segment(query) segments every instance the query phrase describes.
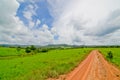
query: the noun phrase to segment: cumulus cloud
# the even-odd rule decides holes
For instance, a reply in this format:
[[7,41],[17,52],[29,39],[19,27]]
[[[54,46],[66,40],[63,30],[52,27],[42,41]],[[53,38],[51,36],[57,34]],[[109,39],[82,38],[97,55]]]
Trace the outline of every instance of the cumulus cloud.
[[[22,21],[20,21],[18,17],[14,16],[16,15],[17,7],[18,9],[19,5],[15,0],[10,1],[6,0],[1,0],[0,3],[0,9],[1,7],[0,11],[1,9],[0,18],[0,35],[1,33],[0,41],[3,42],[8,42],[8,43],[13,41],[13,40],[11,36],[15,36],[13,35],[18,33],[16,32],[20,32],[20,34],[25,34],[26,30],[24,27],[24,23],[23,25]],[[21,29],[21,33],[20,31]],[[13,4],[10,4],[11,3]],[[25,30],[22,30],[23,29]]]
[[[69,1],[61,0],[48,0],[48,2],[50,6],[50,10],[52,15],[55,19],[54,23],[53,24],[53,30],[57,32],[55,33],[60,36],[59,37],[58,42],[61,43],[76,44],[77,41],[77,44],[93,44],[95,45],[100,44],[98,45],[103,44],[104,41],[106,42],[110,42],[110,41],[112,37],[112,35],[109,35],[117,31],[120,27],[119,22],[120,24],[119,15],[119,11],[120,7],[119,5],[120,1],[118,0],[96,0],[67,0]],[[107,41],[103,39],[105,38],[109,38],[110,40],[108,41]],[[118,37],[117,35],[116,37]]]
[[[0,11],[1,9],[0,16],[0,44],[7,44],[5,43],[12,44],[39,44],[43,45],[47,44],[51,42],[52,43],[53,38],[52,34],[49,30],[47,25],[43,25],[40,29],[34,30],[32,30],[28,27],[23,24],[23,21],[20,20],[19,17],[16,16],[17,9],[19,8],[20,3],[19,3],[15,0],[10,1],[6,0],[1,0],[0,3]],[[32,20],[31,16],[36,13],[32,12],[32,10],[30,10],[30,14],[26,9],[26,13],[25,11],[24,15],[28,20]],[[36,25],[40,24],[40,22],[41,21],[37,20]],[[31,8],[33,8],[30,4],[27,8],[33,9]],[[30,25],[34,26],[32,25],[36,23],[34,23]],[[22,0],[18,0],[20,1]]]
[[28,5],[28,7],[27,5],[23,11],[23,16],[28,20],[28,24],[29,28],[33,28],[35,24],[33,21],[33,18],[32,18],[35,14],[36,16],[36,11],[37,7],[31,4]]
[[[120,4],[119,6],[120,1],[118,0],[69,0],[46,0],[47,4],[48,5],[46,5],[50,13],[50,14],[54,20],[51,27],[48,25],[44,24],[43,25],[41,20],[37,18],[36,17],[36,21],[34,21],[33,16],[38,17],[36,12],[39,6],[38,3],[36,6],[37,1],[43,1],[41,0],[14,0],[10,1],[6,0],[1,0],[0,3],[0,35],[1,33],[0,39],[0,43],[5,43],[24,44],[36,44],[45,45],[54,43],[55,44],[66,44],[85,45],[91,45],[120,44],[120,40],[119,36],[120,32]],[[23,17],[28,21],[28,25],[25,25],[23,21],[21,21],[19,17],[15,15],[21,3],[25,2],[28,2],[26,7],[25,5],[22,12],[23,13]],[[34,29],[34,27],[39,26],[40,24],[40,28]]]

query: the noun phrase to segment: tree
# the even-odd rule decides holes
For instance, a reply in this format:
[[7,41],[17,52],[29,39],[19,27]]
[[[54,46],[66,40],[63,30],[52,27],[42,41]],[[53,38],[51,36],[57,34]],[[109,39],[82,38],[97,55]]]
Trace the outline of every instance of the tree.
[[26,47],[25,50],[26,53],[30,53],[31,51],[30,47]]
[[31,52],[32,55],[37,53],[36,47],[33,45],[30,46]]
[[30,49],[34,51],[35,50],[36,50],[35,46],[33,44],[32,46],[31,44]]

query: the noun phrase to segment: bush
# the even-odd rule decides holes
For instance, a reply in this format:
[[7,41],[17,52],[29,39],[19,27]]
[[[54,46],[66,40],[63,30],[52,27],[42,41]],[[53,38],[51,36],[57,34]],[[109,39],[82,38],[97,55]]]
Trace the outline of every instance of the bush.
[[48,52],[48,49],[42,49],[41,52]]
[[35,50],[36,50],[35,46],[33,44],[32,46],[31,44],[30,49],[34,51]]
[[31,51],[32,50],[28,47],[26,47],[25,51],[26,53],[30,53]]
[[110,50],[107,54],[107,59],[108,57],[111,61],[113,58],[113,54]]

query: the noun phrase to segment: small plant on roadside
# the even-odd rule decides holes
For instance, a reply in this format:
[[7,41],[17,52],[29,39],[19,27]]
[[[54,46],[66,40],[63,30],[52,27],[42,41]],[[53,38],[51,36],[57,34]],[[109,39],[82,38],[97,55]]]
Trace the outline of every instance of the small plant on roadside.
[[110,60],[114,59],[113,58],[113,54],[110,50],[107,54],[107,58]]

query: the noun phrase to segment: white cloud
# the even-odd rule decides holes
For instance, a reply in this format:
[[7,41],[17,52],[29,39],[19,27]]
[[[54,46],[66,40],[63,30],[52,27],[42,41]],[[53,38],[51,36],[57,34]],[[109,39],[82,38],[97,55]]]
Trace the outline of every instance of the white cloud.
[[42,22],[38,19],[37,18],[36,25],[37,26],[39,26],[41,23]]
[[[105,37],[111,39],[112,35],[111,35],[107,37],[105,35],[115,32],[120,28],[119,15],[114,18],[111,17],[114,15],[109,15],[114,13],[115,10],[119,10],[120,8],[120,4],[119,6],[120,1],[118,0],[83,0],[48,0],[48,2],[50,6],[50,11],[55,20],[53,24],[53,30],[57,32],[54,34],[58,34],[59,36],[59,38],[58,43],[62,43],[75,44],[79,42],[79,44],[103,44],[102,40],[103,41],[105,41],[104,39]],[[109,18],[112,18],[112,19],[113,20],[109,20]],[[105,42],[111,42],[109,41],[111,40],[107,41]],[[117,12],[116,12],[116,13],[120,14]],[[118,37],[117,35],[116,37]],[[100,35],[102,36],[99,36]]]
[[19,2],[24,2],[24,0],[16,0]]
[[23,16],[28,20],[29,28],[33,28],[35,25],[35,23],[34,23],[32,18],[35,14],[36,16],[36,11],[37,7],[34,6],[30,4],[28,6],[27,5],[23,11]]
[[[36,16],[36,11],[39,6],[35,5],[35,1],[39,1],[40,0],[10,0],[12,1],[5,0],[1,0],[0,3],[0,43],[28,44],[39,44],[43,45],[55,43],[56,44],[62,44],[60,43],[69,44],[76,44],[85,45],[83,44],[90,45],[95,45],[100,44],[98,45],[105,44],[120,44],[120,37],[119,39],[120,33],[120,4],[119,6],[120,1],[118,0],[70,0],[47,0],[47,1],[49,5],[49,9],[50,13],[54,19],[54,21],[51,30],[45,23],[41,28],[33,30],[34,26],[39,26],[42,22],[38,19],[35,23],[32,18],[35,14]],[[23,16],[28,20],[29,24],[28,26],[25,26],[21,20],[16,15],[17,10],[21,2],[23,2],[25,1],[29,1],[32,3],[25,7],[23,11]],[[54,36],[58,36],[58,39],[54,40]],[[20,3],[19,3],[16,1],[19,1]]]
[[[0,3],[0,44],[7,44],[5,43],[12,44],[39,44],[44,45],[50,43],[52,43],[53,39],[53,36],[49,30],[47,25],[45,25],[39,29],[37,30],[32,30],[23,24],[23,23],[16,15],[17,9],[18,9],[20,4],[15,0],[7,1],[9,0],[1,0]],[[31,16],[36,13],[32,12],[32,15],[26,12],[25,15],[27,19],[31,20]],[[36,24],[36,25],[40,24],[40,23],[39,19]],[[36,23],[32,23],[32,20],[30,24],[32,26]],[[29,5],[28,7],[31,9],[32,7],[33,9],[33,7]],[[31,13],[31,10],[30,11]]]

